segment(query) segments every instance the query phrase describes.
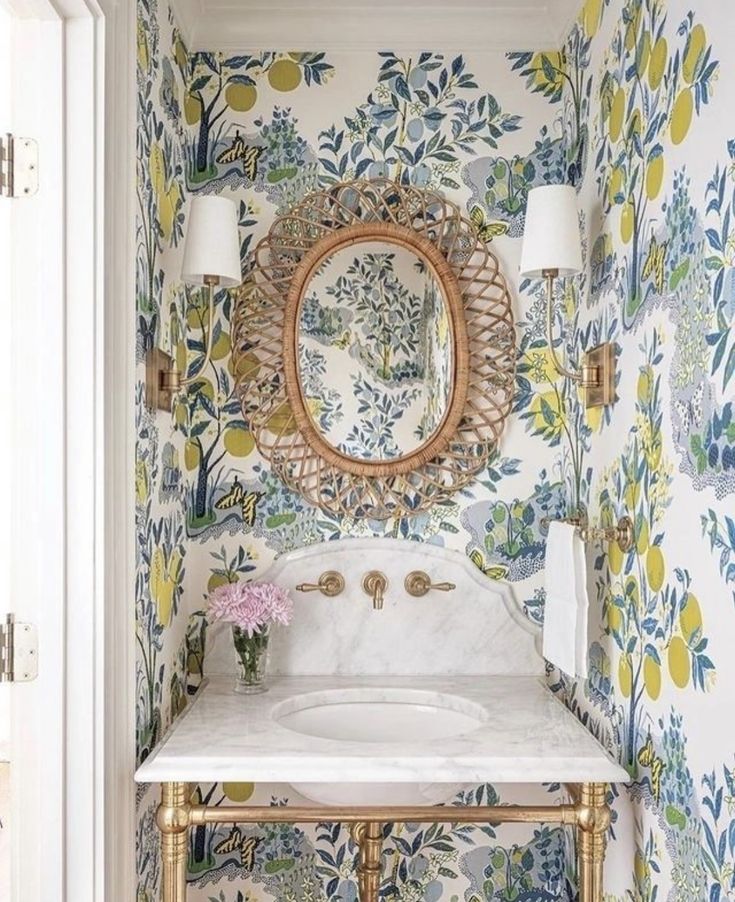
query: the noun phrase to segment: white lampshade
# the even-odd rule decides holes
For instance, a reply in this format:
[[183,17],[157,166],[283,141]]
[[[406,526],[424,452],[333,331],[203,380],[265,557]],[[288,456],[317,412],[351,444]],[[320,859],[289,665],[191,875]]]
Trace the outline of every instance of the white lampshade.
[[540,278],[545,270],[558,270],[560,276],[574,275],[582,270],[582,258],[577,199],[574,187],[563,185],[551,185],[534,188],[528,193],[520,271],[521,277]]
[[234,201],[224,197],[198,195],[193,198],[189,209],[187,233],[184,248],[182,271],[182,280],[195,284],[205,284],[205,276],[217,276],[222,287],[234,287],[242,282],[237,206]]

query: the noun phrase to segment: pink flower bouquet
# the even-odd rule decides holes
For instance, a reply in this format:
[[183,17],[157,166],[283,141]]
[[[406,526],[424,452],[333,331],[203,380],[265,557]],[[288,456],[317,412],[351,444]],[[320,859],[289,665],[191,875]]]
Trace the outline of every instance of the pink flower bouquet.
[[238,678],[235,692],[248,693],[265,691],[264,685],[270,628],[273,623],[289,625],[293,611],[293,603],[287,590],[273,583],[265,582],[238,582],[217,587],[210,596],[206,615],[211,622],[225,622],[231,624],[234,643],[238,659]]

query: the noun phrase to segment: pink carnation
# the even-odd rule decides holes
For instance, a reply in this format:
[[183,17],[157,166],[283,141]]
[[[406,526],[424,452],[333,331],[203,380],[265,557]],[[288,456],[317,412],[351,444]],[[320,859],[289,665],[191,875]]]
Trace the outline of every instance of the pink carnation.
[[207,615],[210,621],[222,621],[231,623],[246,631],[250,636],[269,624],[277,622],[287,626],[290,622],[293,610],[293,604],[287,590],[273,583],[250,583],[238,582],[218,587],[210,594]]

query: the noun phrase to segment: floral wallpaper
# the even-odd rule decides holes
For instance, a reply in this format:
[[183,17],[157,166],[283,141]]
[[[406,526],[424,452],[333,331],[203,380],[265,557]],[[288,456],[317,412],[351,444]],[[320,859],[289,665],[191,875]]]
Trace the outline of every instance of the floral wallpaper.
[[[735,142],[725,111],[735,77],[725,46],[735,38],[735,15],[724,0],[587,0],[560,51],[464,55],[425,50],[412,53],[188,53],[165,0],[138,0],[138,115],[136,532],[137,747],[142,761],[195,690],[204,669],[206,595],[216,584],[261,574],[276,554],[305,544],[350,535],[392,535],[459,548],[489,577],[510,580],[530,619],[543,621],[543,519],[585,509],[593,521],[611,522],[624,512],[636,519],[636,548],[625,556],[612,547],[591,549],[590,679],[579,684],[551,670],[551,687],[631,772],[631,788],[616,790],[606,890],[610,900],[722,900],[735,897],[735,727],[727,713],[735,674],[727,644],[735,635],[735,521],[728,515],[735,471],[733,277]],[[206,297],[178,279],[187,205],[194,192],[225,194],[238,202],[243,271],[247,276],[251,249],[277,215],[310,190],[346,178],[379,175],[440,189],[461,206],[496,252],[514,291],[520,355],[515,406],[498,454],[471,488],[420,516],[381,523],[334,518],[287,491],[259,458],[234,395],[229,333],[231,296],[218,292],[213,361],[169,413],[145,410],[145,350],[158,344],[191,370],[202,360]],[[574,867],[565,832],[546,828],[394,826],[385,842],[382,899],[459,901],[573,899]],[[196,902],[253,902],[261,900],[356,900],[351,840],[337,825],[203,828],[191,831],[188,896]],[[618,403],[586,412],[574,386],[555,376],[544,334],[544,286],[516,280],[527,193],[533,185],[573,183],[579,192],[586,272],[560,286],[556,305],[558,349],[575,361],[582,349],[610,339],[618,348]],[[139,790],[138,902],[157,900],[160,881],[154,820],[155,788]],[[289,786],[201,785],[196,792],[209,803],[299,801]],[[560,787],[480,786],[466,790],[462,803],[540,800]]]
[[[735,725],[728,715],[735,678],[729,647],[735,634],[732,588],[735,527],[731,518],[735,440],[732,416],[735,363],[732,326],[735,296],[732,267],[735,141],[725,109],[735,78],[727,47],[735,29],[735,13],[729,4],[652,0],[588,0],[566,44],[567,63],[561,100],[565,121],[576,120],[587,147],[567,176],[578,187],[589,270],[564,289],[559,314],[578,348],[607,337],[618,345],[619,402],[601,418],[584,419],[576,403],[556,405],[550,396],[540,418],[530,395],[524,414],[530,429],[569,431],[578,502],[595,521],[612,522],[625,512],[635,519],[635,550],[622,555],[615,545],[595,557],[590,599],[598,621],[591,636],[589,681],[553,680],[556,691],[631,773],[632,785],[617,798],[606,886],[609,900],[721,900],[735,898]],[[579,115],[574,112],[580,97],[588,98]]]

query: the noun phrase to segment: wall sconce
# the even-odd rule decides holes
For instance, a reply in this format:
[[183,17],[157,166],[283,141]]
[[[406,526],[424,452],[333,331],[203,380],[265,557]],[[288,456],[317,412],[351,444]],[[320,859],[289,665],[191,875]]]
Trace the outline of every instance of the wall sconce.
[[160,409],[170,411],[174,395],[199,377],[211,359],[214,321],[214,293],[216,287],[233,288],[242,282],[237,207],[233,200],[216,196],[195,196],[191,202],[184,251],[181,277],[186,283],[208,287],[208,312],[204,359],[194,375],[182,377],[173,358],[158,348],[149,351],[146,358],[146,403],[150,410]]
[[525,278],[545,278],[547,294],[547,340],[553,365],[559,374],[578,383],[585,391],[585,406],[589,408],[612,404],[615,399],[615,348],[608,341],[585,352],[579,368],[567,369],[558,358],[553,343],[553,306],[555,279],[579,273],[583,268],[576,193],[573,186],[553,185],[533,188],[528,196],[520,273]]

